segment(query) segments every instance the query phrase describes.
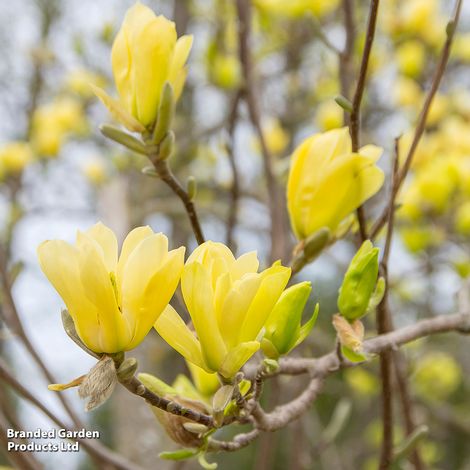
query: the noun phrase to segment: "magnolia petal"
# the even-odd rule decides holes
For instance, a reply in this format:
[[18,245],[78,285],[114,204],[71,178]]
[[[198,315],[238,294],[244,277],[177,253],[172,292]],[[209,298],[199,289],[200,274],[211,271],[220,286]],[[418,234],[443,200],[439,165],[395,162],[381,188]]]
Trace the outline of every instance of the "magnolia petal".
[[213,259],[219,258],[223,258],[226,262],[227,266],[231,266],[235,259],[231,251],[227,246],[222,243],[210,241],[206,241],[197,247],[189,257],[186,264],[192,263],[194,260],[206,266],[210,264]]
[[154,327],[160,336],[174,349],[190,362],[207,371],[212,372],[206,365],[203,359],[199,342],[172,306],[168,305],[164,310],[155,323]]
[[146,238],[154,234],[153,230],[148,226],[142,226],[134,229],[128,234],[123,243],[117,266],[116,274],[118,281],[119,286],[122,281],[122,277],[124,269],[131,254],[138,245]]
[[181,287],[184,299],[195,327],[200,342],[204,360],[210,369],[217,371],[221,364],[226,354],[226,348],[221,335],[217,327],[217,321],[214,306],[214,296],[211,279],[208,271],[203,265],[198,262],[193,262],[185,265],[181,280]]
[[239,342],[251,341],[255,339],[263,326],[277,301],[288,283],[291,273],[291,269],[280,265],[275,265],[262,272],[263,279],[246,315],[239,334]]
[[231,270],[233,280],[239,279],[247,273],[257,273],[259,266],[259,262],[256,251],[252,251],[244,254],[239,257],[233,264]]
[[181,93],[187,73],[184,67],[192,47],[193,39],[193,35],[184,35],[177,40],[175,46],[171,63],[170,65],[168,79],[172,85],[175,93],[175,99],[178,99]]
[[134,78],[135,110],[138,120],[147,127],[155,121],[158,111],[162,90],[168,76],[171,58],[176,42],[176,31],[175,24],[162,16],[155,17],[154,13],[149,9],[153,17],[140,26],[136,26],[134,33],[130,40],[130,49]]
[[120,102],[108,95],[105,91],[98,87],[91,84],[92,89],[95,94],[103,103],[108,109],[113,117],[131,132],[137,132],[141,133],[145,131],[145,127],[136,119],[122,106]]
[[230,348],[234,347],[238,342],[238,337],[246,316],[262,282],[262,275],[251,273],[233,284],[225,299],[221,312],[218,312],[218,326],[226,345]]
[[78,254],[76,248],[61,240],[44,241],[37,250],[40,265],[43,272],[64,301],[71,316],[74,322],[76,330],[80,338],[87,347],[94,351],[100,350],[99,339],[99,325],[97,313],[95,306],[88,300],[83,291],[78,266]]
[[236,374],[251,357],[258,351],[260,347],[260,343],[256,341],[248,341],[240,344],[231,350],[230,350],[218,372],[226,378],[233,378]]
[[99,244],[103,251],[105,265],[109,273],[116,271],[118,252],[118,245],[116,237],[113,231],[102,223],[100,221],[84,233],[92,238]]
[[363,156],[370,158],[373,163],[377,162],[379,160],[383,153],[383,148],[370,144],[360,148],[358,153]]
[[[185,248],[181,247],[169,252],[163,265],[154,275],[148,283],[140,298],[136,309],[129,312],[134,317],[132,320],[135,325],[134,336],[127,348],[132,349],[138,345],[145,338],[152,326],[170,301],[178,285],[184,265],[184,258]],[[127,306],[123,304],[124,313],[127,314]]]
[[100,327],[99,331],[101,336],[100,342],[101,348],[100,352],[104,352],[111,353],[123,351],[130,338],[130,332],[118,308],[116,293],[111,282],[110,275],[105,266],[102,255],[98,252],[97,243],[85,234],[78,233],[77,239],[78,251],[78,262],[81,282],[85,295],[97,310]]
[[[123,309],[126,310],[126,306],[133,305],[138,309],[139,300],[154,274],[159,271],[168,253],[168,240],[166,236],[161,233],[156,233],[143,238],[135,247],[130,254],[122,272],[122,295]],[[133,307],[130,311],[135,311]]]

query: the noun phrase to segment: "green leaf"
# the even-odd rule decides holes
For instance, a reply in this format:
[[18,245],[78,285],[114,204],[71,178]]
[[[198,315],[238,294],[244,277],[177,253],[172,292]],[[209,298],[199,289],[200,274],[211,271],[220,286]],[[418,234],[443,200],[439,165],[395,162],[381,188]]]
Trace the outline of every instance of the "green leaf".
[[363,362],[368,360],[368,357],[364,354],[352,351],[351,349],[344,346],[341,346],[341,351],[344,357],[351,362],[356,363]]

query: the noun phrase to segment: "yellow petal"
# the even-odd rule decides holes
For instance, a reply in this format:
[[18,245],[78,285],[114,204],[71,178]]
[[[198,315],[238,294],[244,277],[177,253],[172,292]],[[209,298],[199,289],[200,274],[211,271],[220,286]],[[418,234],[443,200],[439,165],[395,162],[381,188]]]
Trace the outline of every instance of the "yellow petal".
[[81,284],[80,275],[78,267],[78,257],[77,250],[69,244],[61,240],[44,241],[38,248],[37,252],[41,269],[64,301],[71,316],[72,316],[78,334],[85,345],[94,351],[100,351],[99,336],[99,325],[97,312],[95,306],[89,301],[85,295]]
[[232,378],[252,356],[253,354],[257,352],[260,346],[260,343],[256,341],[252,341],[248,342],[242,343],[233,349],[229,351],[219,371],[220,374],[227,378]]
[[216,371],[221,365],[226,353],[226,349],[221,335],[217,327],[217,321],[214,306],[214,296],[211,279],[208,271],[203,265],[198,262],[193,262],[186,265],[183,271],[181,282],[182,293],[195,327],[200,342],[203,355],[205,362],[212,370]]
[[237,345],[240,332],[248,311],[256,295],[262,281],[262,275],[252,273],[245,276],[240,280],[235,282],[226,297],[222,309],[217,312],[217,317],[220,331],[226,344],[229,349]]
[[123,271],[128,260],[130,255],[134,250],[140,243],[140,242],[154,233],[152,229],[148,226],[144,226],[142,227],[138,227],[132,230],[127,236],[124,241],[119,258],[117,269],[116,273],[119,285],[121,285]]
[[179,99],[186,76],[186,72],[184,68],[192,46],[193,40],[193,35],[184,35],[177,40],[175,46],[172,59],[169,70],[168,80],[172,84],[175,95],[175,99]]
[[159,335],[174,349],[189,361],[194,364],[210,372],[205,364],[203,359],[199,342],[172,306],[168,305],[156,321],[154,326]]
[[273,308],[286,286],[289,280],[291,272],[290,268],[279,265],[274,265],[261,273],[263,277],[257,293],[253,300],[247,313],[240,331],[238,341],[241,342],[253,341],[257,336],[264,325]]
[[101,352],[113,353],[123,351],[130,340],[131,333],[118,308],[116,294],[111,281],[110,274],[107,270],[103,260],[103,256],[98,250],[96,242],[86,235],[79,233],[77,237],[78,253],[78,263],[80,274],[80,278],[86,298],[94,305],[98,313],[98,317],[100,326],[100,336]]
[[181,247],[177,249],[170,251],[166,257],[161,267],[152,277],[137,300],[128,304],[124,302],[127,298],[123,297],[123,313],[131,315],[135,326],[134,335],[127,349],[132,349],[138,345],[145,337],[151,328],[171,299],[175,291],[180,279],[184,264],[184,256],[185,248]]
[[196,261],[206,266],[209,266],[213,259],[219,258],[223,258],[226,262],[229,267],[235,260],[235,259],[230,249],[225,245],[221,243],[210,241],[206,241],[197,247],[189,257],[187,261],[188,264]]
[[358,153],[371,159],[372,162],[377,162],[383,153],[383,148],[373,145],[369,144],[360,148]]
[[89,236],[99,244],[103,251],[105,265],[109,273],[116,271],[118,251],[118,245],[116,237],[113,231],[100,222],[85,232]]
[[121,104],[121,103],[110,96],[102,89],[91,84],[92,89],[95,94],[103,103],[108,109],[113,117],[130,131],[133,132],[140,132],[140,133],[145,131],[145,127],[126,110]]
[[148,12],[148,17],[144,18],[144,14],[139,15],[139,21],[127,25],[126,29],[128,33],[134,83],[135,105],[136,116],[139,121],[146,126],[155,121],[163,87],[169,73],[170,61],[176,42],[176,33],[175,24],[162,16],[156,17],[149,8],[144,7]]
[[247,273],[257,273],[259,266],[259,262],[256,251],[252,251],[244,254],[239,257],[231,267],[231,271],[233,280],[237,280]]

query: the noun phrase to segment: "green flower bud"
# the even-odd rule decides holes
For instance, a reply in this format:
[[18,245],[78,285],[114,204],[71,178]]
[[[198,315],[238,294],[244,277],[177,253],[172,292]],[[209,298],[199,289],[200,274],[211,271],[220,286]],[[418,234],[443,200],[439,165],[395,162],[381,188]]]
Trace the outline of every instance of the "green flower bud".
[[352,321],[362,317],[367,313],[370,301],[376,287],[379,265],[378,259],[379,253],[379,249],[374,247],[370,241],[366,240],[351,261],[339,291],[338,306],[340,312],[347,320]]
[[311,291],[311,287],[310,282],[302,282],[291,287],[285,290],[279,299],[269,317],[265,325],[265,334],[261,346],[266,356],[273,359],[277,359],[281,355],[287,354],[292,349],[303,341],[313,327],[318,313],[318,304],[310,320],[303,326],[300,325],[303,311]]

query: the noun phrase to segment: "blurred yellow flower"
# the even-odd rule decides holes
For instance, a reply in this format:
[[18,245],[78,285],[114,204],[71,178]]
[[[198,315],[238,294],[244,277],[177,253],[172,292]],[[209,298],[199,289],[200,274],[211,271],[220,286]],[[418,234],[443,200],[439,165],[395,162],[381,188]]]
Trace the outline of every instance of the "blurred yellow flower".
[[240,63],[236,55],[232,54],[227,54],[215,53],[214,57],[210,59],[209,68],[209,75],[214,84],[222,88],[230,90],[234,89],[240,85],[242,76]]
[[114,232],[99,222],[86,232],[78,232],[75,246],[61,240],[44,241],[38,248],[38,255],[41,268],[64,301],[73,320],[78,334],[84,344],[91,350],[98,353],[113,353],[133,349],[142,341],[170,300],[178,284],[184,262],[184,247],[168,252],[168,239],[161,233],[154,233],[150,227],[140,227],[131,231],[125,240],[118,261],[118,245]]
[[437,227],[421,225],[402,227],[400,230],[400,235],[404,244],[409,251],[413,253],[417,253],[430,248],[439,246],[445,239],[445,234]]
[[83,98],[88,99],[93,96],[93,91],[90,85],[94,85],[100,87],[105,87],[105,81],[104,77],[92,71],[84,69],[78,69],[69,73],[65,81],[65,85],[67,89]]
[[299,17],[307,13],[310,13],[320,17],[325,15],[331,12],[338,6],[339,0],[288,0],[290,1],[282,0],[255,0],[255,5],[262,10],[272,14],[289,17]]
[[442,352],[431,352],[418,361],[415,372],[413,376],[413,382],[419,395],[424,398],[431,400],[441,400],[445,399],[457,389],[462,379],[462,371],[459,364],[450,354]]
[[393,88],[393,95],[396,102],[399,106],[406,107],[417,107],[419,104],[422,97],[422,93],[419,84],[414,80],[410,78],[399,76],[394,83]]
[[290,141],[289,135],[284,129],[278,119],[270,119],[263,127],[263,133],[267,146],[269,150],[272,155],[281,155],[285,150]]
[[95,185],[99,185],[103,183],[106,179],[107,175],[106,167],[104,163],[101,159],[95,158],[95,159],[88,161],[83,167],[82,171],[85,176],[89,182]]
[[113,114],[127,117],[122,123],[128,127],[133,118],[146,127],[152,126],[156,119],[163,88],[167,81],[173,86],[175,100],[179,97],[183,88],[187,73],[185,66],[192,44],[192,36],[187,35],[180,37],[177,41],[176,25],[163,16],[156,16],[152,10],[138,1],[127,12],[121,27],[114,41],[111,54],[112,67],[115,83],[120,98],[119,102],[112,99],[102,90],[95,87],[95,92],[111,110]]
[[315,120],[316,125],[323,131],[327,131],[341,127],[343,124],[343,111],[341,107],[333,100],[327,100],[318,105],[316,112]]
[[208,241],[196,248],[187,261],[182,275],[181,284],[183,296],[197,334],[197,338],[172,307],[168,306],[155,323],[156,330],[171,346],[189,361],[209,372],[217,372],[227,378],[232,378],[246,362],[260,347],[260,333],[268,317],[287,284],[291,270],[277,263],[258,274],[259,262],[255,252],[246,253],[237,259],[225,245]]
[[409,40],[399,45],[396,49],[396,55],[399,71],[403,74],[414,78],[418,77],[421,73],[425,64],[426,56],[425,46],[419,40]]
[[67,136],[71,134],[81,135],[87,131],[87,124],[85,115],[82,106],[79,101],[69,98],[61,97],[50,103],[40,106],[35,112],[33,118],[33,124],[31,141],[36,152],[43,156],[53,157],[57,155]]
[[33,154],[28,142],[9,142],[0,147],[0,166],[2,175],[15,174],[21,173],[24,169],[33,159]]
[[307,139],[293,152],[287,188],[287,203],[292,227],[298,239],[303,240],[325,226],[334,232],[345,218],[380,189],[384,180],[384,172],[375,165],[382,152],[382,148],[371,145],[363,146],[357,154],[351,151],[351,140],[347,127],[317,134]]
[[470,201],[466,201],[458,207],[456,212],[454,221],[455,229],[459,234],[467,236],[470,235]]

